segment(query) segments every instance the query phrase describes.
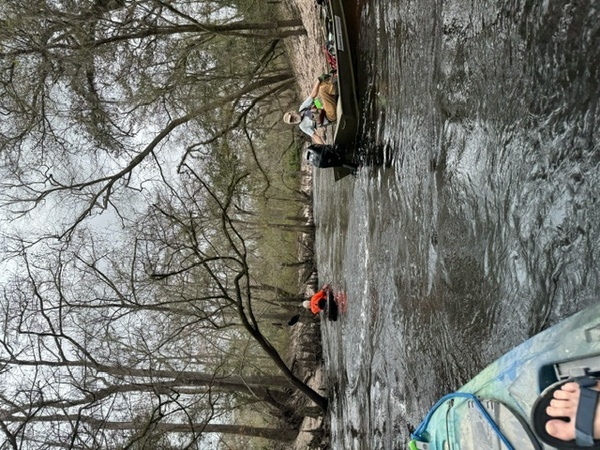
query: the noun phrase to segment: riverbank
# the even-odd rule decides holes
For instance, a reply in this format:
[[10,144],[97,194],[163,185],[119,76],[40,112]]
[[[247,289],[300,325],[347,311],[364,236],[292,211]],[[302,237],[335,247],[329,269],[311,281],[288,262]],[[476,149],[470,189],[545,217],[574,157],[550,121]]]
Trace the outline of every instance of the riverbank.
[[[296,79],[299,98],[304,98],[310,91],[317,77],[322,73],[328,71],[322,48],[323,39],[319,24],[319,12],[315,0],[282,0],[281,5],[286,16],[300,18],[306,30],[306,35],[287,39],[285,44]],[[313,319],[306,321],[301,321],[291,328],[291,342],[289,360],[290,367],[299,367],[304,381],[319,394],[327,395],[327,388],[324,382],[324,373],[322,361],[320,321]],[[294,442],[285,448],[291,450],[330,449],[327,418],[319,411],[301,393],[295,393],[291,400],[298,410],[312,411],[311,415],[305,416],[300,426],[299,434]],[[312,174],[314,169],[301,157],[302,188],[305,193],[312,196],[313,186]],[[299,244],[300,260],[305,260],[307,256],[314,259],[314,236],[303,235],[302,240]],[[310,297],[319,286],[315,271],[309,280],[302,279],[304,296]],[[304,212],[308,223],[313,223],[312,204]],[[305,278],[304,272],[300,277]]]

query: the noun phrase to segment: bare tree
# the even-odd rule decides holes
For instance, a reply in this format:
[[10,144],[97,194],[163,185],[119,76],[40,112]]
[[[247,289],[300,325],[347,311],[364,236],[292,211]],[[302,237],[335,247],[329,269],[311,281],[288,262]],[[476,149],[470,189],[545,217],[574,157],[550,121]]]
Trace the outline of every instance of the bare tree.
[[259,108],[270,105],[269,98],[292,86],[292,74],[282,61],[281,38],[303,32],[298,21],[247,22],[239,17],[229,3],[186,2],[186,11],[175,2],[159,0],[136,1],[39,3],[33,0],[18,0],[3,6],[0,40],[3,49],[0,55],[0,113],[4,117],[0,126],[0,155],[4,163],[1,201],[17,216],[45,204],[53,205],[68,196],[77,202],[69,225],[58,231],[60,238],[68,237],[77,225],[96,210],[116,209],[115,193],[140,188],[139,175],[145,164],[153,164],[155,153],[177,146],[182,161],[194,154],[204,154],[212,144],[205,136],[222,136],[237,129],[243,119],[245,127],[251,111],[260,118]]
[[[289,88],[294,80],[282,57],[280,40],[303,32],[297,21],[266,21],[230,6],[232,2],[95,0],[51,2],[16,0],[0,6],[0,157],[3,163],[0,202],[3,216],[14,220],[16,237],[2,260],[17,273],[3,285],[0,351],[0,428],[8,448],[128,448],[140,448],[177,439],[189,448],[212,432],[245,434],[286,440],[294,437],[294,430],[243,426],[231,417],[244,408],[278,411],[279,415],[301,414],[284,403],[291,389],[298,389],[324,410],[328,400],[306,385],[286,365],[260,320],[260,314],[274,318],[278,313],[268,309],[274,295],[297,300],[293,292],[272,289],[260,276],[264,251],[260,244],[261,223],[277,224],[281,230],[310,231],[296,219],[259,221],[253,211],[261,182],[270,190],[270,181],[255,138],[275,120],[268,113],[270,98]],[[111,212],[120,229],[114,234],[104,228],[107,214],[98,218],[99,212]],[[263,180],[251,177],[249,167],[258,167]]]
[[[236,374],[228,364],[227,344],[216,333],[231,330],[229,319],[207,313],[217,296],[185,301],[163,300],[142,280],[134,280],[135,270],[124,279],[101,258],[92,258],[78,248],[78,252],[60,251],[44,265],[30,263],[28,254],[24,252],[26,276],[15,279],[4,288],[3,317],[4,336],[0,343],[1,376],[6,387],[1,394],[0,427],[8,440],[14,444],[40,441],[42,434],[57,443],[71,442],[73,448],[97,448],[106,446],[102,442],[120,442],[168,433],[187,433],[187,440],[198,440],[203,433],[238,433],[250,436],[266,436],[272,439],[291,439],[295,432],[287,429],[262,428],[228,424],[220,418],[231,413],[233,406],[261,402],[288,414],[284,404],[290,384],[286,378],[265,374]],[[221,347],[215,350],[201,341],[211,341],[210,333]],[[45,424],[51,424],[51,434]]]
[[[16,385],[18,390],[1,394],[6,407],[0,410],[5,436],[17,442],[36,440],[47,422],[56,430],[55,442],[64,442],[67,437],[80,446],[98,446],[100,441],[139,439],[140,433],[182,433],[185,428],[194,441],[215,428],[234,398],[246,404],[258,401],[276,408],[284,414],[296,414],[285,407],[286,390],[292,385],[324,410],[328,400],[309,387],[290,370],[273,344],[266,337],[254,311],[256,298],[268,288],[252,272],[261,265],[244,234],[253,231],[235,218],[234,202],[243,202],[247,173],[229,172],[229,177],[202,177],[193,166],[185,165],[180,182],[166,181],[137,227],[129,231],[131,239],[125,247],[112,251],[108,243],[81,232],[68,242],[30,246],[23,243],[14,252],[23,258],[26,277],[18,277],[4,287],[4,337],[0,359],[8,385]],[[238,373],[233,360],[253,360],[235,344],[249,335],[269,357],[283,377],[270,373]],[[284,429],[277,433],[266,431],[272,438],[288,439],[293,433]],[[139,415],[153,418],[143,426],[131,426]],[[174,425],[186,418],[187,427]],[[256,429],[247,433],[263,433]]]
[[[220,226],[219,234],[208,240],[206,245],[200,245],[206,237],[201,228],[196,226],[196,221],[206,210],[207,204],[185,196],[181,191],[173,192],[173,199],[169,202],[170,210],[159,209],[161,216],[171,222],[171,226],[176,229],[179,239],[164,249],[168,255],[160,259],[170,262],[157,277],[166,278],[197,269],[202,271],[212,280],[211,284],[218,294],[219,298],[230,304],[235,309],[244,328],[269,355],[277,366],[292,384],[323,409],[327,409],[327,399],[318,394],[295,376],[287,366],[277,351],[265,337],[253,312],[253,300],[255,293],[252,288],[251,258],[245,238],[239,229],[234,214],[233,202],[239,194],[238,189],[248,174],[232,174],[228,184],[224,185],[220,191],[213,187],[190,166],[186,164],[186,171],[190,177],[189,185],[197,185],[205,191],[206,199],[212,207],[218,218]],[[181,241],[189,244],[181,246]],[[173,202],[176,197],[180,202]],[[176,210],[178,205],[182,210]]]

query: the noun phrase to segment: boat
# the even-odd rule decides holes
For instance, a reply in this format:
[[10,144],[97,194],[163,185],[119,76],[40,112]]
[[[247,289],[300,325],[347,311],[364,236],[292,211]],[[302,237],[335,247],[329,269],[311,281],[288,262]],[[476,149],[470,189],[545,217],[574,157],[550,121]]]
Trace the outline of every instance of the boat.
[[600,304],[584,310],[531,338],[504,355],[486,368],[458,391],[444,397],[437,402],[413,434],[408,448],[412,450],[539,450],[552,448],[542,443],[533,432],[530,418],[533,405],[540,393],[549,386],[557,382],[578,376],[600,376]]
[[[352,54],[353,50],[349,37],[346,19],[344,12],[344,0],[329,0],[323,3],[324,21],[323,27],[327,43],[334,42],[329,51],[333,53],[337,72],[338,84],[337,121],[333,124],[333,146],[343,150],[348,156],[352,155],[355,146],[359,124],[359,111],[356,93],[355,68]],[[355,172],[352,168],[343,166],[333,168],[336,181]]]

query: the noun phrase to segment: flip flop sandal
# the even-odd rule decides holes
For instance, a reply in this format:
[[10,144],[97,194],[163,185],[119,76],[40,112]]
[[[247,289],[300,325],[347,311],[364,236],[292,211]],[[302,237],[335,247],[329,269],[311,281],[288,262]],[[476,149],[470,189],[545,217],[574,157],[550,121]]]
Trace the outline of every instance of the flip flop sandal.
[[[540,440],[549,445],[559,450],[573,450],[577,449],[600,450],[600,440],[593,440],[593,428],[595,412],[600,392],[589,388],[595,386],[599,380],[591,377],[579,377],[566,380],[560,381],[551,385],[542,392],[532,407],[531,422],[534,430]],[[579,399],[575,422],[576,438],[574,441],[566,441],[558,439],[548,434],[545,428],[546,424],[549,420],[559,419],[568,422],[568,418],[563,418],[551,417],[546,413],[546,409],[549,405],[555,391],[559,389],[567,382],[577,382],[580,386],[581,395]]]

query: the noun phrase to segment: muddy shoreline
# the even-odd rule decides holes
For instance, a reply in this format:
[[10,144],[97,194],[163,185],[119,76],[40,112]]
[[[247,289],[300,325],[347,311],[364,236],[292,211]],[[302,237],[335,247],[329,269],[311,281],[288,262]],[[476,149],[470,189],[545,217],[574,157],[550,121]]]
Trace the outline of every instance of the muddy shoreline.
[[[300,18],[304,24],[306,35],[286,39],[285,43],[297,84],[298,97],[302,99],[309,93],[317,77],[328,69],[322,48],[322,33],[319,26],[319,13],[315,0],[283,0],[280,5],[284,16]],[[322,357],[320,319],[311,318],[303,314],[300,322],[290,328],[290,349],[288,357],[288,364],[301,379],[319,393],[327,397],[327,387],[324,382],[324,371]],[[296,440],[281,447],[289,450],[330,449],[327,417],[312,402],[299,392],[294,392],[290,400],[294,410],[307,412],[299,427],[299,433]],[[299,260],[312,259],[316,265],[314,257],[314,235],[303,234],[298,243]],[[303,293],[308,299],[318,288],[319,282],[315,265],[312,275],[307,280],[307,271],[301,271],[299,278]],[[301,157],[302,189],[312,199],[313,189],[312,167]],[[312,202],[303,212],[309,224],[313,224]]]

